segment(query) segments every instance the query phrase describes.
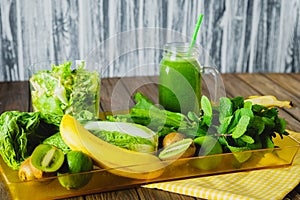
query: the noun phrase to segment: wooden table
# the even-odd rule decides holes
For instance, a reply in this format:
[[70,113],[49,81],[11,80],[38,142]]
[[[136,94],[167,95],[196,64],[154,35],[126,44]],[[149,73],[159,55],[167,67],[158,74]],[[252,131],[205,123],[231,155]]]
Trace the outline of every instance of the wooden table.
[[[300,74],[279,74],[270,73],[266,74],[221,74],[224,84],[227,97],[241,96],[246,97],[252,95],[273,95],[282,100],[291,100],[295,107],[291,109],[280,109],[279,115],[287,120],[287,128],[299,132],[300,130]],[[157,86],[156,88],[157,77],[130,77],[128,78],[118,78],[102,79],[101,96],[101,111],[108,111],[112,110],[125,109],[133,105],[133,101],[130,97],[135,91],[140,91],[150,97],[153,101],[157,102]],[[28,81],[21,82],[0,82],[0,113],[13,110],[26,111],[30,111],[31,109]],[[140,187],[111,192],[107,192],[88,195],[72,198],[73,199],[131,199],[180,199],[190,200],[196,198],[167,192],[153,189],[148,189]],[[300,184],[284,198],[286,199],[300,199]],[[0,182],[0,199],[8,199],[9,197],[3,182]],[[208,94],[207,87],[203,87],[203,94]]]

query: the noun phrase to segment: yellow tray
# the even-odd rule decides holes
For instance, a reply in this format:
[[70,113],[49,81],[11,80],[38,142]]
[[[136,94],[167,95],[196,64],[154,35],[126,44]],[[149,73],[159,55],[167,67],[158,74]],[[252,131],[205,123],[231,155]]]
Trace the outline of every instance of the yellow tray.
[[[252,153],[251,159],[244,163],[239,165],[237,165],[234,153],[227,153],[216,155],[189,158],[187,159],[180,159],[172,162],[168,162],[162,175],[154,179],[146,180],[139,180],[121,177],[111,174],[109,170],[99,169],[88,172],[88,173],[92,174],[92,178],[88,184],[82,188],[77,190],[67,190],[60,185],[57,177],[45,178],[41,180],[24,182],[20,181],[18,177],[18,172],[13,170],[7,166],[1,158],[0,161],[1,173],[12,198],[15,199],[54,199],[70,197],[99,192],[110,191],[132,187],[150,183],[159,182],[182,179],[194,177],[209,176],[218,174],[231,173],[242,171],[263,169],[268,168],[284,167],[292,165],[295,156],[300,146],[298,141],[289,136],[285,136],[283,140],[279,136],[274,139],[275,145],[281,148],[267,149],[262,149],[258,150],[241,152],[235,154]],[[204,161],[207,159],[221,159],[222,161],[218,167],[212,170],[202,170],[194,167],[191,163],[197,159],[200,161]]]

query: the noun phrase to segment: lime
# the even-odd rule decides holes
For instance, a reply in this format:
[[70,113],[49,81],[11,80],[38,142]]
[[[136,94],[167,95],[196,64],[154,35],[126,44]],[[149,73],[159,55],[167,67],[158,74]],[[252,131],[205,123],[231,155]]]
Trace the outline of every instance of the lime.
[[80,151],[71,151],[66,154],[66,158],[64,163],[58,173],[58,179],[61,185],[66,188],[69,189],[78,189],[84,186],[88,183],[92,176],[92,174],[90,173],[81,173],[79,172],[84,172],[91,171],[93,168],[93,164],[92,160],[89,156],[84,153]]
[[221,144],[219,143],[217,139],[210,136],[201,136],[195,139],[194,138],[194,143],[200,146],[200,148],[198,154],[200,157],[199,159],[195,159],[191,160],[191,164],[195,167],[199,169],[208,170],[212,170],[219,166],[221,164],[222,160],[222,156],[211,156],[209,155],[220,154],[224,151],[223,150]]

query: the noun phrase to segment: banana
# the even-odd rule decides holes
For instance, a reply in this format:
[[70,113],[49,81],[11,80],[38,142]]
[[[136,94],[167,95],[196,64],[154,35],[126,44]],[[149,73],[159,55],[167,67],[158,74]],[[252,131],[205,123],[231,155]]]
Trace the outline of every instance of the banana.
[[268,107],[275,107],[273,106],[282,107],[291,108],[293,105],[291,101],[282,101],[278,100],[275,96],[267,95],[265,96],[250,96],[244,101],[250,101],[254,104],[259,104]]
[[98,166],[106,169],[110,172],[117,175],[130,178],[139,179],[152,179],[157,177],[161,175],[164,171],[165,166],[157,156],[148,153],[144,153],[127,150],[108,143],[102,140],[91,133],[80,124],[76,119],[71,116],[66,114],[61,121],[60,130],[62,137],[66,144],[73,150],[78,150],[82,151],[91,157],[95,162]]
[[77,151],[81,151],[87,154],[88,154],[88,152],[86,148],[83,145],[77,133],[78,131],[76,128],[75,124],[74,126],[74,118],[68,115],[64,115],[60,125],[60,133],[63,140],[71,149]]

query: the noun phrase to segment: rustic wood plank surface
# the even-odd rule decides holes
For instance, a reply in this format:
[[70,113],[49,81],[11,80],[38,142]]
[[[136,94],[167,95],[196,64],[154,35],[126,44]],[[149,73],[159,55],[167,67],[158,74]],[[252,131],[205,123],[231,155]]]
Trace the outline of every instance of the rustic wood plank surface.
[[[294,109],[280,109],[280,115],[286,119],[288,123],[288,128],[300,132],[300,96],[299,92],[300,84],[300,73],[288,74],[260,74],[222,74],[222,76],[226,91],[227,97],[241,96],[246,97],[252,95],[273,95],[282,100],[292,100],[294,104]],[[146,94],[150,94],[152,99],[157,101],[157,89],[156,87],[157,77],[135,77],[130,78],[118,78],[102,79],[101,96],[101,111],[110,111],[112,107],[112,102],[117,103],[121,103],[123,109],[132,105],[132,94],[136,91],[140,91]],[[84,199],[89,200],[96,199],[100,200],[109,199],[135,199],[139,200],[158,199],[176,199],[187,200],[198,199],[193,197],[172,193],[164,191],[139,187],[115,191],[91,194],[83,196],[68,198],[76,200]],[[29,111],[31,110],[29,94],[29,86],[27,81],[23,82],[0,82],[0,113],[12,110]],[[283,199],[300,199],[300,184]],[[0,199],[9,199],[9,195],[2,179],[0,185]],[[113,92],[117,92],[116,99],[111,99]],[[127,99],[128,103],[122,103],[124,94]],[[118,89],[114,88],[118,85]]]
[[[127,0],[120,1],[116,0],[56,1],[47,0],[41,1],[19,0],[0,0],[0,7],[0,67],[0,81],[8,81],[27,80],[28,76],[25,68],[34,63],[51,60],[57,61],[88,58],[96,48],[104,55],[105,62],[99,62],[110,68],[104,72],[103,76],[114,77],[128,71],[133,66],[158,62],[160,58],[162,45],[171,41],[190,41],[199,13],[204,13],[204,17],[197,40],[207,51],[207,55],[201,55],[202,64],[206,64],[208,60],[213,62],[222,73],[235,72],[300,72],[300,58],[299,54],[300,42],[300,0],[262,0],[258,1],[248,0],[239,1],[213,0],[208,1],[202,0],[194,1],[176,0],[168,1],[154,0],[150,1],[144,0],[137,1]],[[157,71],[157,67],[146,71],[136,71],[136,75],[151,75]],[[118,36],[129,31],[129,33],[118,42]],[[131,46],[135,51],[129,52],[124,50]],[[177,32],[180,37],[171,36],[173,31]],[[150,50],[146,47],[154,47],[157,51]],[[111,66],[105,65],[112,62]]]

